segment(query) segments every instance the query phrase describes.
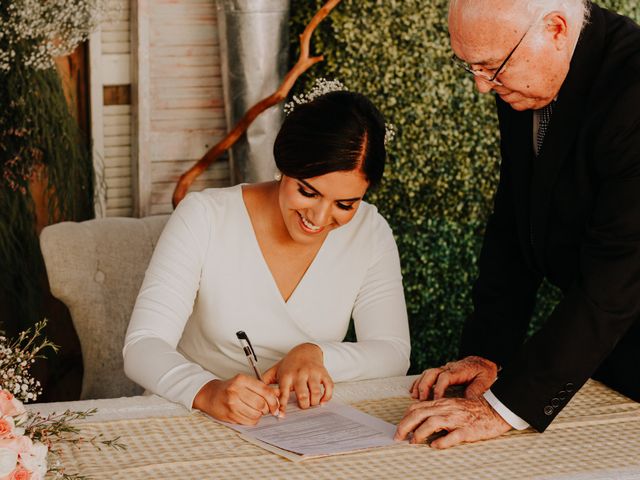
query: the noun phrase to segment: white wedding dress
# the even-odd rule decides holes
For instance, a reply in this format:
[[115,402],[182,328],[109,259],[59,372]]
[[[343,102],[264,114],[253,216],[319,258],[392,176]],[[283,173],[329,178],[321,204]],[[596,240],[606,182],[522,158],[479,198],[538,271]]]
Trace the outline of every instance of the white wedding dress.
[[[126,375],[148,390],[191,408],[194,397],[203,385],[215,378],[229,378],[240,372],[251,374],[234,333],[243,329],[252,341],[263,371],[278,361],[296,345],[307,342],[315,343],[323,350],[325,366],[335,382],[404,375],[409,367],[410,340],[398,253],[390,228],[374,206],[362,201],[351,222],[330,232],[312,263],[288,300],[284,302],[261,252],[239,186],[189,194],[172,215],[157,244],[134,308],[123,351]],[[354,321],[358,342],[343,342],[351,317]]]

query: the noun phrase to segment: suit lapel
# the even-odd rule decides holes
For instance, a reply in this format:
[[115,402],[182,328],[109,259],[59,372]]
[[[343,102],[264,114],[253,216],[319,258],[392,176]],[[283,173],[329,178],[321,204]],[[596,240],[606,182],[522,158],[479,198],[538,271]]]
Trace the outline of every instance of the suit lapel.
[[519,112],[514,110],[497,96],[498,105],[501,112],[501,131],[509,130],[509,134],[503,137],[509,140],[504,145],[508,157],[511,161],[509,166],[512,177],[512,190],[515,207],[518,236],[524,252],[528,252],[525,256],[530,268],[537,269],[531,255],[529,210],[531,173],[533,157],[532,134],[532,111],[525,111]]
[[576,96],[572,94],[572,98],[559,98],[552,117],[542,150],[533,163],[530,194],[531,216],[531,241],[536,262],[539,266],[544,267],[544,241],[547,231],[549,212],[554,186],[558,178],[558,174],[569,153],[579,129],[580,121],[584,112],[584,103],[581,104]]
[[[583,31],[573,56],[570,71],[560,91],[541,151],[533,163],[530,192],[531,238],[536,263],[540,266],[544,267],[544,241],[546,237],[551,202],[554,187],[558,179],[558,175],[574,144],[584,117],[588,101],[588,95],[591,88],[592,72],[596,71],[592,65],[600,62],[599,55],[602,49],[604,27],[601,12],[593,7],[590,21]],[[529,128],[529,145],[532,145],[532,130]]]

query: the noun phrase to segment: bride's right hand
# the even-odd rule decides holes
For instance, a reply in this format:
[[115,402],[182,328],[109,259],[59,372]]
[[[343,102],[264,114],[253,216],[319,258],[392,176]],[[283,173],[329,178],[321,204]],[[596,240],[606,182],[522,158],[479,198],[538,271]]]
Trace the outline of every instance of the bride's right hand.
[[202,411],[219,420],[244,425],[255,425],[262,415],[269,413],[275,414],[278,409],[278,390],[271,388],[262,382],[252,377],[243,374],[239,374],[228,380],[213,380],[204,385],[197,394],[193,403],[193,407]]

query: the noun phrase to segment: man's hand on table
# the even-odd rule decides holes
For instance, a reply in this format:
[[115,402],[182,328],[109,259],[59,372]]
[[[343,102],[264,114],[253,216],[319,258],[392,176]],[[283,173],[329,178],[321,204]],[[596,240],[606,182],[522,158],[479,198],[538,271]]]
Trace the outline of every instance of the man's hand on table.
[[447,434],[430,442],[430,446],[441,449],[448,448],[463,443],[489,439],[502,435],[512,428],[487,402],[483,397],[469,398],[444,398],[432,401],[424,401],[412,404],[408,409],[404,417],[398,425],[395,437],[396,440],[404,440],[409,433],[413,432],[411,443],[416,444],[425,442],[432,434],[446,430]]
[[469,356],[458,361],[450,362],[442,367],[425,370],[421,376],[413,383],[410,390],[412,398],[426,401],[433,390],[433,400],[442,399],[447,388],[452,385],[467,385],[465,392],[465,398],[472,398],[482,395],[493,384],[497,377],[497,365],[492,361],[476,356]]
[[[497,367],[495,363],[481,357],[471,356],[455,362],[449,362],[445,366],[426,370],[412,385],[410,391],[413,398],[421,401],[410,406],[398,426],[395,438],[402,441],[413,431],[412,444],[423,443],[432,435],[443,431],[448,433],[432,441],[430,445],[436,448],[448,448],[466,442],[471,442],[493,438],[505,433],[512,428],[488,403],[482,395],[493,383],[497,377]],[[445,390],[451,385],[466,385],[465,398],[444,398]],[[427,401],[432,392],[433,400]]]

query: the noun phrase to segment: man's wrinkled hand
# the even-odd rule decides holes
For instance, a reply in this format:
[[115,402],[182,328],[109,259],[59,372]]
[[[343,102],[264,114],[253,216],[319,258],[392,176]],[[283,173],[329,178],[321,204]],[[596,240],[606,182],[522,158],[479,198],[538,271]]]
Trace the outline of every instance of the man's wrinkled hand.
[[417,444],[424,443],[432,435],[446,430],[446,434],[432,441],[429,446],[440,449],[448,448],[459,444],[494,438],[504,434],[512,428],[488,403],[482,396],[470,399],[464,398],[446,398],[438,400],[417,402],[411,405],[398,425],[395,436],[395,440],[404,440],[412,432],[411,444]]
[[470,356],[460,360],[448,363],[442,367],[425,370],[421,376],[413,383],[410,389],[412,398],[420,400],[427,400],[432,392],[434,401],[443,398],[447,388],[452,385],[467,385],[465,392],[465,397],[470,399],[480,396],[493,384],[497,377],[497,365],[492,361],[476,356]]

